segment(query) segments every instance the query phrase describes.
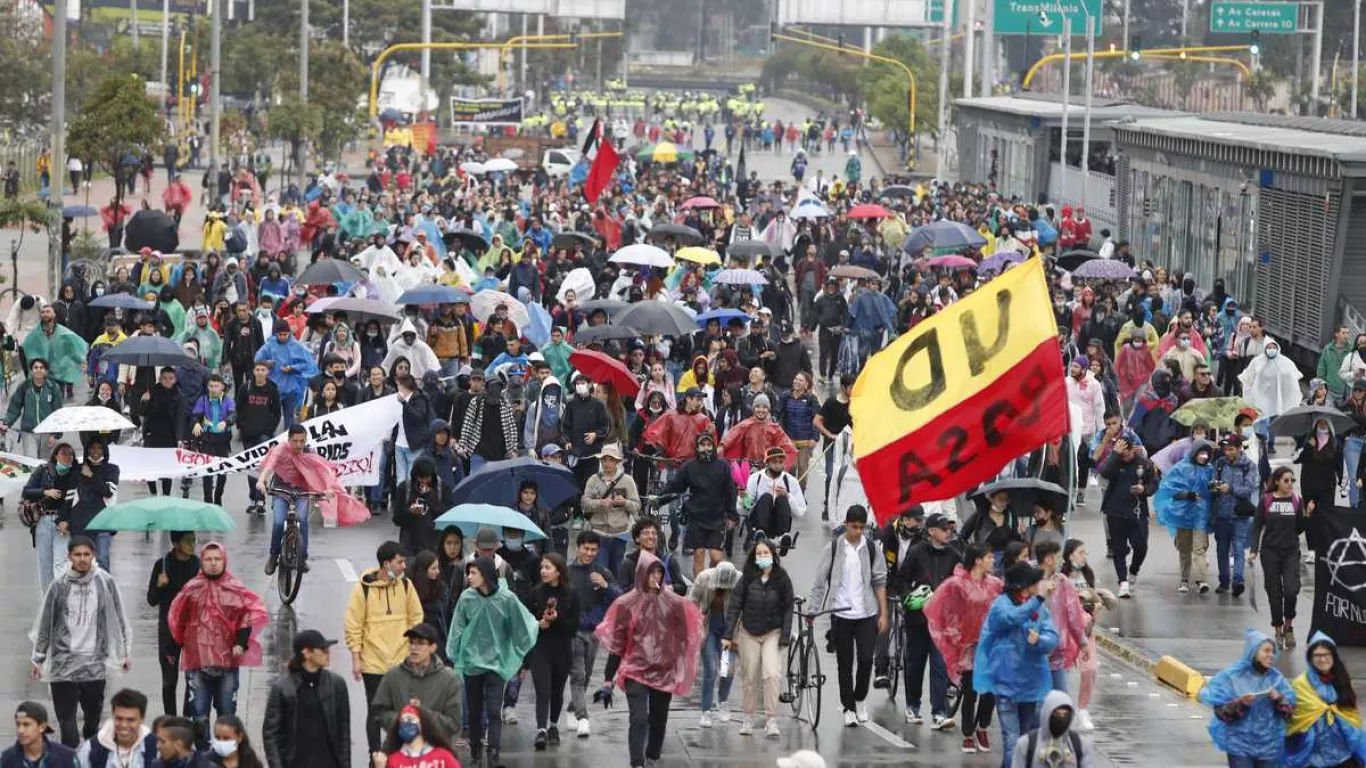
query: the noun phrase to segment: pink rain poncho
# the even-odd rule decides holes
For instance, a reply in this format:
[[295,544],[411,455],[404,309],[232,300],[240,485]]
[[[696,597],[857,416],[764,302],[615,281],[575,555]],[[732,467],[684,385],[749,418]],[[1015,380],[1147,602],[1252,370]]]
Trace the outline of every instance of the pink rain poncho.
[[1073,668],[1087,643],[1086,630],[1089,619],[1082,606],[1078,592],[1070,579],[1062,576],[1055,576],[1055,588],[1046,600],[1060,641],[1049,657],[1050,670],[1063,670]]
[[634,680],[654,689],[684,696],[691,690],[696,675],[702,636],[702,613],[692,601],[667,589],[652,592],[646,591],[650,569],[663,569],[662,563],[649,552],[641,551],[635,569],[633,589],[614,601],[594,633],[607,653],[621,657],[615,683],[623,688],[627,679]]
[[286,440],[271,448],[261,466],[261,472],[272,471],[283,481],[293,487],[317,493],[332,492],[332,498],[321,501],[319,508],[324,520],[344,527],[360,524],[369,519],[370,513],[365,505],[347,493],[339,480],[335,469],[326,459],[310,451],[295,454]]
[[[228,668],[259,665],[262,660],[262,650],[258,638],[270,618],[263,600],[226,569],[227,554],[221,543],[211,542],[201,547],[200,554],[213,547],[223,552],[226,570],[217,579],[208,578],[202,571],[189,581],[172,602],[167,619],[168,627],[176,643],[182,646],[182,668],[188,671],[209,667]],[[234,658],[232,652],[237,632],[243,628],[251,628],[250,640],[243,656]]]
[[988,573],[981,579],[973,579],[961,564],[955,567],[953,575],[941,584],[923,610],[933,642],[944,658],[949,678],[957,685],[965,668],[970,670],[983,623],[995,598],[1001,594],[1003,587],[1002,579]]

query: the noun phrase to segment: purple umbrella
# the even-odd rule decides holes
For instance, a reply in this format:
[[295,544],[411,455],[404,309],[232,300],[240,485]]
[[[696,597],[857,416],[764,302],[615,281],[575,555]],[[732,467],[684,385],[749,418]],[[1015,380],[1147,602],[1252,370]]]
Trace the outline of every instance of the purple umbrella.
[[927,259],[926,264],[932,267],[954,269],[978,269],[978,264],[973,260],[966,257],[955,255],[946,255]]
[[1132,278],[1136,272],[1132,268],[1120,261],[1109,259],[1096,259],[1082,264],[1072,273],[1073,277],[1089,279],[1108,279],[1115,280]]
[[1021,263],[1026,259],[1025,255],[1015,250],[1007,250],[998,252],[983,260],[980,266],[980,271],[985,272],[1003,272],[1008,265]]

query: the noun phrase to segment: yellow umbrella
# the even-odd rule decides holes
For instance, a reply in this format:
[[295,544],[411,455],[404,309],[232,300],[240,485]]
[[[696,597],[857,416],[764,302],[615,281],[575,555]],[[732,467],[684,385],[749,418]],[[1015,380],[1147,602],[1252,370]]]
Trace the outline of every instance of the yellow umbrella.
[[678,149],[676,145],[670,142],[659,142],[653,149],[651,156],[654,162],[665,163],[678,162]]
[[672,255],[677,259],[681,259],[705,266],[710,265],[718,265],[722,263],[718,253],[712,250],[706,248],[695,246],[680,248]]

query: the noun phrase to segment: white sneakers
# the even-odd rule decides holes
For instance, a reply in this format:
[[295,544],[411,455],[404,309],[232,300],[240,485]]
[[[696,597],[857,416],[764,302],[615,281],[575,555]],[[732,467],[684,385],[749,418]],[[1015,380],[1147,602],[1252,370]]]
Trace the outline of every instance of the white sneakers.
[[1123,598],[1130,598],[1132,595],[1130,581],[1124,581],[1120,583],[1118,591],[1118,597]]
[[918,725],[923,723],[923,717],[915,710],[908,707],[904,713],[904,722],[908,725]]
[[955,727],[955,721],[951,718],[940,715],[933,715],[931,728],[935,730],[953,730]]
[[781,733],[776,718],[769,717],[767,721],[765,729],[765,736],[771,738],[777,738],[781,736]]
[[727,702],[721,702],[714,712],[716,721],[723,723],[729,723],[731,720],[731,715],[729,710],[729,706]]
[[866,706],[863,702],[856,702],[856,718],[858,723],[865,723],[869,721],[869,715]]
[[1077,729],[1084,732],[1094,731],[1095,727],[1094,723],[1087,710],[1081,709],[1077,711]]
[[519,721],[514,707],[505,707],[502,712],[502,721],[507,724],[515,724]]
[[1185,594],[1189,592],[1190,588],[1188,582],[1182,581],[1177,588],[1177,592],[1181,594]]
[[844,723],[846,727],[857,727],[859,723],[857,715],[854,711],[844,710],[843,715]]
[[577,728],[577,716],[571,711],[566,711],[565,715],[566,717],[566,731],[575,731]]
[[590,722],[588,718],[585,718],[577,720],[576,732],[577,738],[587,738],[591,735]]
[[711,728],[713,724],[713,719],[710,711],[703,711],[699,721],[699,726],[703,728]]
[[753,722],[747,717],[742,720],[739,732],[740,735],[745,736],[752,735],[754,731]]

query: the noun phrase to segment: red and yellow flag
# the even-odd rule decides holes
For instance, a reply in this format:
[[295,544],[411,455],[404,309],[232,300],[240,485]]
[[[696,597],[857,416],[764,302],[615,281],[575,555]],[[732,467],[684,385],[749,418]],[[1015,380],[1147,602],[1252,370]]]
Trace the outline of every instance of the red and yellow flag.
[[983,285],[979,290],[921,323],[869,359],[854,388],[851,405],[855,457],[865,491],[879,519],[886,519],[917,503],[951,498],[995,476],[1009,461],[1068,431],[1068,405],[1056,326],[1041,260],[1032,258]]

